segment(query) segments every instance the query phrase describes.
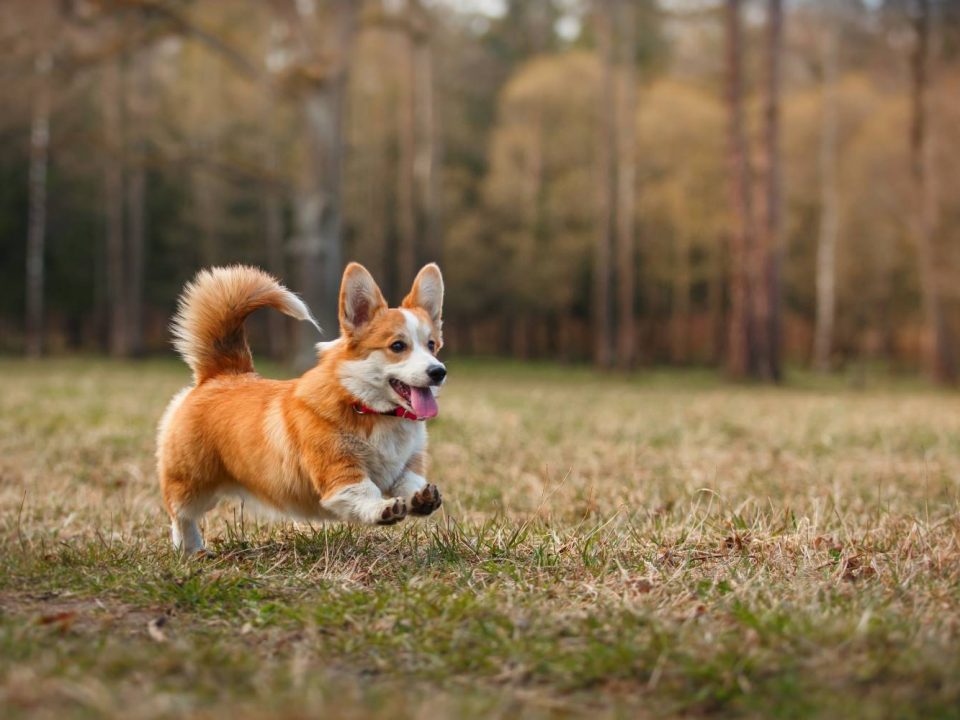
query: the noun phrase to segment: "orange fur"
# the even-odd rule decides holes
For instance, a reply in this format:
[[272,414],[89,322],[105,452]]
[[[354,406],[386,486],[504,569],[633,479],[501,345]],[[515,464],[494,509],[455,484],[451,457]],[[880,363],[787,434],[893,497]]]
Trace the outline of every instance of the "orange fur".
[[[354,294],[348,298],[341,292],[341,340],[324,349],[316,366],[297,379],[282,381],[264,379],[255,374],[242,326],[243,318],[258,307],[271,306],[296,317],[311,318],[305,307],[271,277],[254,268],[236,267],[201,272],[184,292],[174,326],[177,347],[194,372],[195,384],[174,398],[161,421],[158,436],[158,471],[164,502],[174,524],[174,541],[183,531],[196,534],[195,521],[225,494],[240,493],[276,510],[308,518],[338,517],[338,513],[324,506],[343,490],[371,479],[387,494],[391,483],[418,490],[423,484],[418,477],[425,468],[425,431],[422,423],[374,414],[359,414],[353,409],[358,400],[341,383],[348,363],[389,354],[384,348],[410,325],[400,309],[387,309],[379,290],[367,297],[350,285],[352,277],[372,285],[372,280],[363,268],[353,263],[344,274],[344,288]],[[425,310],[412,308],[427,328],[439,347],[439,329]],[[397,478],[389,478],[394,471],[378,442],[397,455]],[[197,544],[186,538],[188,550]],[[402,353],[391,359],[400,363]]]
[[262,307],[271,307],[300,320],[306,320],[316,325],[305,305],[267,273],[255,268],[240,265],[201,271],[184,289],[172,327],[175,346],[193,371],[197,383],[224,372],[249,372],[253,370],[252,358],[246,339],[243,322],[250,313]]

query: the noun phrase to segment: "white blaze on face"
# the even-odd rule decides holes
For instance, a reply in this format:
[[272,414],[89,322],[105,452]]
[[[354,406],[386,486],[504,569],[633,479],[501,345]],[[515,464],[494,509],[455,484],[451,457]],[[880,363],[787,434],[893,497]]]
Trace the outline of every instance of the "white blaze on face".
[[436,416],[438,412],[436,398],[439,388],[433,384],[429,371],[439,363],[429,348],[432,328],[429,322],[423,320],[414,312],[407,310],[401,310],[406,324],[406,333],[410,348],[409,353],[403,361],[395,364],[391,371],[391,376],[408,387],[404,394],[414,414],[421,418],[430,418]]
[[428,343],[431,336],[431,326],[411,310],[401,309],[406,323],[406,334],[411,347],[409,355],[401,362],[395,363],[389,372],[391,376],[413,387],[426,387],[432,383],[427,371],[438,362],[428,348]]

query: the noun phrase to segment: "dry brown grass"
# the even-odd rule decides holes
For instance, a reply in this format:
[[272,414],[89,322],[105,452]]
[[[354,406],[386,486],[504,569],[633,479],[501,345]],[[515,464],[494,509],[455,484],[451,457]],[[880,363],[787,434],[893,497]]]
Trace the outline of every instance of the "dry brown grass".
[[[858,392],[800,379],[800,387],[776,390],[725,386],[699,374],[641,375],[634,379],[599,378],[583,370],[456,363],[432,430],[433,478],[446,494],[442,517],[386,529],[327,528],[258,521],[225,504],[206,524],[220,558],[202,565],[181,563],[170,553],[153,470],[153,428],[166,400],[188,377],[174,364],[123,365],[77,361],[31,364],[0,363],[0,606],[0,701],[21,715],[113,715],[155,717],[197,712],[416,716],[580,713],[627,715],[645,711],[768,715],[957,716],[960,699],[960,495],[960,406],[957,395],[897,386]],[[146,625],[163,616],[162,641]]]

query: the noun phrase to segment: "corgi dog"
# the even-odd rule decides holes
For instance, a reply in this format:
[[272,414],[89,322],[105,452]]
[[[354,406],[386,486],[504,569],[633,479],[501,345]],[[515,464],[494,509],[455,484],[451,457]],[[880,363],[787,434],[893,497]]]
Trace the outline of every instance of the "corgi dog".
[[428,516],[441,506],[440,490],[426,480],[426,420],[438,415],[437,395],[448,373],[436,356],[442,346],[441,319],[444,286],[439,266],[430,263],[421,270],[399,308],[390,308],[373,278],[363,266],[353,262],[345,268],[339,295],[340,337],[318,345],[317,364],[296,380],[268,380],[256,374],[242,323],[256,309],[268,306],[295,318],[316,324],[304,302],[266,273],[253,267],[237,266],[203,270],[184,288],[172,326],[174,345],[193,372],[193,384],[172,398],[159,424],[157,446],[158,474],[163,500],[170,517],[174,547],[187,554],[206,552],[198,522],[224,495],[247,497],[283,514],[308,519],[333,519],[368,524],[391,525],[410,515]]

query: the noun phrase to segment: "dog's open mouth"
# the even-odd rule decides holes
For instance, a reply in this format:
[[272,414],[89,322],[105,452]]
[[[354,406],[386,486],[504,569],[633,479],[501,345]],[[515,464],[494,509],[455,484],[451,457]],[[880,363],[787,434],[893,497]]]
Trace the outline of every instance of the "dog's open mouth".
[[390,386],[402,400],[404,404],[412,410],[418,417],[422,419],[435,417],[438,413],[438,404],[430,387],[414,387],[395,379],[390,379]]

